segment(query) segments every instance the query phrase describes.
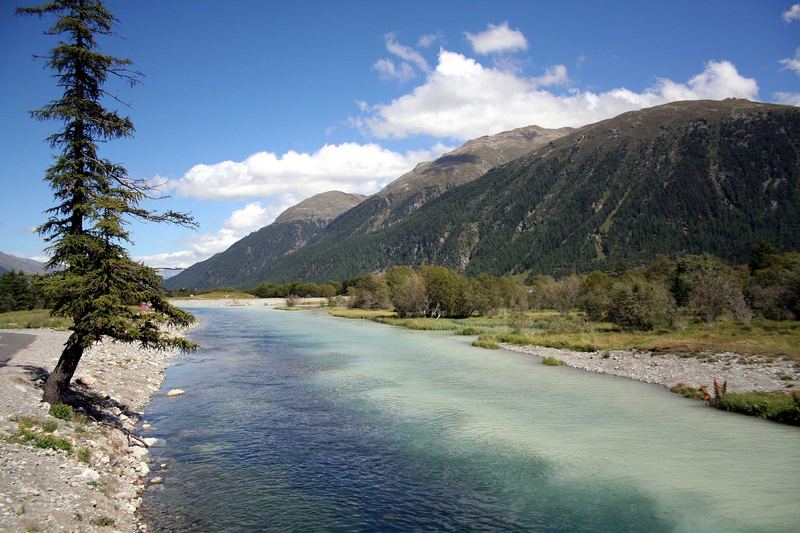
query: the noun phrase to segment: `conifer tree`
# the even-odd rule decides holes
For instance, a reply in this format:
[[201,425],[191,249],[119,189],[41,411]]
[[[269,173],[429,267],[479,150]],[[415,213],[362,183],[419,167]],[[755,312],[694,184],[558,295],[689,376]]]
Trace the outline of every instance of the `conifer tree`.
[[[100,0],[57,0],[37,6],[17,9],[17,13],[57,18],[45,34],[59,37],[59,42],[45,58],[47,68],[53,72],[63,95],[30,114],[37,120],[59,122],[63,127],[47,139],[56,154],[54,164],[46,171],[45,178],[54,192],[55,205],[47,211],[48,219],[37,229],[49,244],[51,274],[47,289],[54,300],[53,314],[72,318],[74,325],[58,363],[45,384],[44,400],[52,404],[62,402],[72,377],[85,350],[105,336],[124,342],[139,342],[143,347],[193,349],[193,344],[182,338],[169,335],[167,327],[189,325],[194,319],[191,315],[169,304],[162,293],[160,278],[153,269],[131,259],[124,245],[131,243],[126,224],[132,219],[192,226],[195,222],[189,215],[172,211],[158,213],[140,206],[152,191],[145,181],[130,178],[123,166],[102,158],[98,151],[98,143],[132,136],[134,128],[130,119],[104,107],[104,101],[116,98],[103,88],[109,77],[117,77],[135,86],[139,75],[129,69],[131,60],[102,54],[98,50],[97,37],[115,35],[113,29],[117,20]],[[149,303],[151,312],[142,313],[137,306],[143,302]]]

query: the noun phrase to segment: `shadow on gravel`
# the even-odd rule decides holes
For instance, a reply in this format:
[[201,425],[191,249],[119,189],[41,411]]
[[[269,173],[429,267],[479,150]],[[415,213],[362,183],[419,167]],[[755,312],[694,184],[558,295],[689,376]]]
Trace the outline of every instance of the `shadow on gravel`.
[[[88,390],[85,386],[73,382],[65,397],[65,403],[72,406],[75,411],[100,423],[107,424],[122,429],[125,433],[129,433],[124,427],[119,415],[126,415],[134,424],[141,418],[141,413],[132,410],[127,406],[108,396],[102,396]],[[30,365],[8,365],[8,367],[18,368],[22,371],[27,379],[38,389],[43,390],[46,381],[50,374],[47,370],[41,367]]]

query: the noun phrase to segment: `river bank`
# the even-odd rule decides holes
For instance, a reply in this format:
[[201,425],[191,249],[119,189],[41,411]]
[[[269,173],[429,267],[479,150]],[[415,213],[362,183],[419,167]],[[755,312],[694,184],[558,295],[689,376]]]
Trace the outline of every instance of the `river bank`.
[[800,384],[800,366],[791,361],[743,355],[728,352],[709,354],[702,357],[631,350],[608,350],[601,352],[584,352],[528,345],[524,346],[502,343],[502,347],[507,350],[542,357],[553,357],[572,367],[591,372],[619,376],[643,382],[657,384],[669,388],[682,382],[695,388],[705,386],[713,393],[712,381],[727,382],[727,392],[769,392],[779,390],[790,391]]
[[71,420],[57,419],[48,413],[50,406],[41,402],[43,380],[56,363],[69,332],[46,329],[31,330],[0,330],[0,343],[4,332],[34,336],[32,342],[15,353],[0,370],[0,531],[146,531],[146,526],[138,522],[136,512],[146,483],[158,476],[158,466],[147,465],[148,446],[158,444],[147,438],[146,425],[139,425],[144,407],[160,389],[164,371],[177,352],[170,351],[143,350],[135,346],[106,341],[93,347],[83,357],[73,380],[76,403],[92,415],[87,417],[79,408]]

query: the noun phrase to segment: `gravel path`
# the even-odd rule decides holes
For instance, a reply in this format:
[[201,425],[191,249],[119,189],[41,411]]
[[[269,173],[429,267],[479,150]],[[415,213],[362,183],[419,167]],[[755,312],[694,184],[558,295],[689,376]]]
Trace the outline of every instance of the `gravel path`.
[[668,388],[678,383],[684,383],[697,387],[705,385],[713,392],[712,382],[714,378],[720,381],[728,381],[727,392],[790,390],[800,386],[800,365],[783,359],[772,360],[750,356],[745,357],[732,353],[721,353],[703,357],[683,357],[673,354],[664,354],[630,350],[615,350],[607,352],[608,358],[601,352],[582,352],[534,346],[522,346],[503,344],[504,349],[543,357],[550,356],[564,361],[567,365],[592,372],[615,375],[649,383],[656,383]]
[[[100,422],[82,416],[68,422],[48,415],[49,406],[41,401],[43,379],[56,363],[69,332],[41,329],[24,332],[35,336],[32,343],[20,349],[0,371],[0,531],[16,532],[27,531],[121,531],[125,532],[146,531],[146,527],[137,522],[136,510],[141,501],[139,496],[147,481],[158,473],[150,474],[150,468],[159,468],[147,464],[147,440],[140,442],[137,436],[146,437],[145,425],[138,425],[143,408],[160,387],[165,369],[175,353],[164,351],[146,351],[132,345],[105,342],[92,348],[82,359],[73,381],[77,399],[90,397],[94,400],[85,404],[97,406],[93,414]],[[72,446],[72,452],[36,447],[29,443],[14,442],[24,423],[38,435],[67,440]],[[59,426],[53,433],[46,433],[45,422],[56,422]],[[0,337],[12,332],[0,329]]]

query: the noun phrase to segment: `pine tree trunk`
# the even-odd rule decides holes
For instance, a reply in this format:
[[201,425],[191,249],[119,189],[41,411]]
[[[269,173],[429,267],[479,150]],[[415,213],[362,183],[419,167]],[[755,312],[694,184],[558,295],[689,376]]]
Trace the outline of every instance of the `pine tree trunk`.
[[73,332],[68,341],[55,368],[47,380],[44,388],[43,401],[47,402],[52,405],[60,403],[63,403],[65,391],[67,391],[72,378],[84,351],[83,344],[78,334]]

